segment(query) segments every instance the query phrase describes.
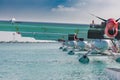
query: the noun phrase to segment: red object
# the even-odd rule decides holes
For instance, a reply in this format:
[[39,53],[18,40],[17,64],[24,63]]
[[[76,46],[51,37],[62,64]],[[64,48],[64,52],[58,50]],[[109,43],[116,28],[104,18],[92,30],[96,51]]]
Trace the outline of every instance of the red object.
[[115,38],[113,37],[117,36],[118,32],[118,23],[115,19],[111,18],[109,20],[108,18],[108,22],[107,20],[105,31],[104,31],[107,36],[111,38]]
[[78,34],[74,34],[74,40],[78,40],[77,35]]

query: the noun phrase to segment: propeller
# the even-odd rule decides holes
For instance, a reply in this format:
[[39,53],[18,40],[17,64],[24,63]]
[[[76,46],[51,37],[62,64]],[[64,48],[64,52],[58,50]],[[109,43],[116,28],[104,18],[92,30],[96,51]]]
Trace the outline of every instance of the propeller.
[[120,19],[120,18],[119,17],[116,21],[117,23]]
[[[93,14],[89,14],[96,17],[97,18],[106,22],[107,20],[97,16]],[[120,18],[119,17],[116,21],[117,23],[120,19]]]
[[107,20],[97,16],[93,14],[89,14],[93,16],[94,16],[99,19],[106,22]]

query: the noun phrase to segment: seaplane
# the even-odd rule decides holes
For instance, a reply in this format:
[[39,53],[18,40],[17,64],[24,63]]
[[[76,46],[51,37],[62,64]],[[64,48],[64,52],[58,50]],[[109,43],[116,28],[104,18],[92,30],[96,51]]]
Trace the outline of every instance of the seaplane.
[[88,46],[87,41],[84,41],[84,38],[79,38],[77,37],[77,33],[73,33],[75,34],[71,34],[68,36],[68,40],[67,41],[63,41],[62,45],[63,43],[62,47],[58,48],[61,49],[64,51],[68,51],[69,48],[69,50],[68,54],[70,55],[74,55],[76,50],[79,51],[85,51],[89,48],[86,47]]
[[87,53],[86,53],[81,56],[80,55],[79,61],[82,63],[89,63],[89,60],[88,56],[90,55],[101,56],[112,56],[114,60],[115,59],[118,62],[120,62],[120,58],[119,51],[120,53],[119,47],[120,31],[119,32],[120,27],[120,23],[118,22],[120,19],[120,18],[119,18],[115,20],[116,19],[112,18],[107,19],[107,20],[100,17],[96,16],[92,14],[90,15],[94,16],[103,21],[101,24],[94,24],[94,22],[93,20],[91,25],[90,26],[90,30],[89,28],[87,37],[88,39],[92,39],[92,41],[90,43],[90,47]]
[[[115,40],[119,40],[120,38],[120,33],[119,29],[120,27],[119,22],[118,22],[120,18],[116,20],[112,18],[111,18],[107,20],[100,17],[96,16],[92,14],[90,15],[92,15],[103,21],[100,25],[96,24],[95,25],[93,20],[91,25],[83,24],[75,24],[61,23],[57,23],[39,22],[34,22],[20,21],[16,21],[15,17],[10,20],[0,20],[0,31],[8,31],[15,32],[20,35],[24,37],[31,37],[36,39],[37,40],[53,40],[57,41],[62,42],[63,46],[61,47],[63,50],[67,50],[68,47],[70,47],[73,49],[67,53],[69,54],[74,54],[74,50],[77,49],[80,51],[82,50],[86,50],[86,46],[87,46],[87,50],[88,52],[84,54],[79,58],[79,62],[84,63],[89,63],[90,60],[89,60],[88,56],[94,54],[102,56],[103,55],[112,56],[116,56],[119,52],[119,48],[117,45]],[[120,62],[120,59],[118,55],[116,58],[116,61]],[[91,41],[87,41],[88,39],[93,40]],[[107,51],[108,51],[108,53],[104,53]],[[77,33],[77,38],[76,36]],[[66,46],[67,48],[64,47]],[[79,37],[81,38],[78,38]]]

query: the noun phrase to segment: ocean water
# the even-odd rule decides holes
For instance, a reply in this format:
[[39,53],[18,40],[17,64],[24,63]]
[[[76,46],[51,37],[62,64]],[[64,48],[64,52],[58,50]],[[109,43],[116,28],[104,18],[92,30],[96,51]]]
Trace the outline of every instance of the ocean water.
[[[94,57],[90,57],[90,63],[88,64],[82,64],[78,61],[78,57],[79,58],[77,54],[75,55],[68,55],[67,52],[62,52],[64,51],[59,50],[59,48],[61,45],[61,44],[56,42],[52,43],[47,43],[48,42],[44,43],[1,43],[0,46],[0,80],[112,80],[107,75],[105,69],[108,67],[114,67],[119,68],[120,66],[120,64],[118,63],[117,63],[109,57],[99,57],[101,58]],[[81,53],[83,52],[78,52]]]
[[75,24],[59,23],[53,23],[37,22],[25,22],[15,21],[15,23],[14,24],[9,21],[0,21],[0,31],[7,31],[18,32],[20,33],[22,37],[31,37],[36,39],[37,40],[56,40],[61,39],[68,40],[68,35],[71,34],[78,33],[78,37],[81,38],[87,39],[87,32],[89,28],[89,25],[85,24]]

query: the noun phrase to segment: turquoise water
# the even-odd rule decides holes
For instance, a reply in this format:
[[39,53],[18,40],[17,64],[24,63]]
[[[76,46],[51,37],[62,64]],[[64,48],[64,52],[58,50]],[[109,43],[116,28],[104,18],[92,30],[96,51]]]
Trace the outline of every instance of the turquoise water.
[[76,55],[68,55],[67,52],[64,52],[58,49],[62,45],[59,43],[1,43],[0,46],[0,80],[111,80],[107,75],[105,71],[105,68],[110,67],[120,67],[120,64],[118,63],[117,63],[110,58],[106,57],[100,58],[90,57],[90,63],[88,64],[82,64],[78,62],[78,56]]
[[18,32],[24,37],[30,37],[34,38],[38,40],[56,40],[61,39],[68,40],[68,34],[71,34],[78,33],[78,37],[82,38],[87,39],[87,32],[89,28],[89,25],[85,24],[75,24],[59,23],[52,23],[36,22],[22,22],[16,21],[14,24],[8,21],[0,21],[0,31],[11,31]]

